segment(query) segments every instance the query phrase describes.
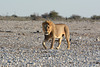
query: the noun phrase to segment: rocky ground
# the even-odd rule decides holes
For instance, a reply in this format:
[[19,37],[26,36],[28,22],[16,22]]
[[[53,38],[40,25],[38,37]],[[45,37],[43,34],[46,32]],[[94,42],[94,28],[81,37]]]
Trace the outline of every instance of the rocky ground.
[[42,42],[44,38],[42,30],[42,25],[41,27],[42,21],[0,21],[0,67],[99,67],[100,65],[100,22],[70,22],[54,21],[54,23],[63,23],[69,26],[71,38],[71,46],[70,50],[67,50],[67,43],[64,37],[62,43],[62,44],[59,50],[56,49],[56,48],[58,44],[57,39],[56,40],[54,47],[55,48],[51,50],[50,47],[50,41],[47,42],[46,45],[48,48],[49,49],[44,49],[42,45]]

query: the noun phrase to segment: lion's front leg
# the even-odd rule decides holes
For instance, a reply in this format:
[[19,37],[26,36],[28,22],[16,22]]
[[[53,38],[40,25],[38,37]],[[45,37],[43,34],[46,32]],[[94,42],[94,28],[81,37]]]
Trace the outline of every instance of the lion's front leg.
[[58,41],[59,43],[57,48],[55,49],[59,49],[60,45],[61,45],[62,37],[58,39],[60,40]]
[[51,48],[49,49],[53,49],[54,44],[55,40],[55,38],[52,38]]
[[47,48],[45,44],[46,40],[45,39],[42,43],[43,46],[46,50]]

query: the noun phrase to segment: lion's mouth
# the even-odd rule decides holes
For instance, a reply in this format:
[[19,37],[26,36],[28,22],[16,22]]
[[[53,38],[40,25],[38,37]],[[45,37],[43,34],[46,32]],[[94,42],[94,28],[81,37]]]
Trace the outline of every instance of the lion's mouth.
[[45,35],[49,35],[49,33],[47,32],[45,32]]
[[46,34],[44,35],[48,35],[50,34]]

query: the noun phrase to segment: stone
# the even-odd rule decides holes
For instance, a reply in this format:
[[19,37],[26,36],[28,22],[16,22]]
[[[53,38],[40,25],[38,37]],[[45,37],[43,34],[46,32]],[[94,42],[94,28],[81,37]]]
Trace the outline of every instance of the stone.
[[98,37],[97,36],[96,41],[100,41],[100,38]]

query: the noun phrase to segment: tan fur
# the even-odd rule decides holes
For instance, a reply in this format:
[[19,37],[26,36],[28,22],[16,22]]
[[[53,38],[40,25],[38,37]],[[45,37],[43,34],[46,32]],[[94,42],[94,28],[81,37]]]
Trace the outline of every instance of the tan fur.
[[55,38],[59,38],[59,41],[58,39],[59,43],[59,44],[57,48],[58,50],[61,44],[62,38],[64,35],[66,39],[68,44],[68,49],[70,49],[70,44],[69,39],[70,37],[69,30],[68,26],[64,25],[66,24],[54,24],[54,23],[50,21],[46,21],[42,23],[42,26],[44,34],[45,37],[43,42],[42,44],[46,50],[47,48],[45,44],[45,42],[51,38],[52,38],[51,48],[52,50],[54,45],[55,39]]

